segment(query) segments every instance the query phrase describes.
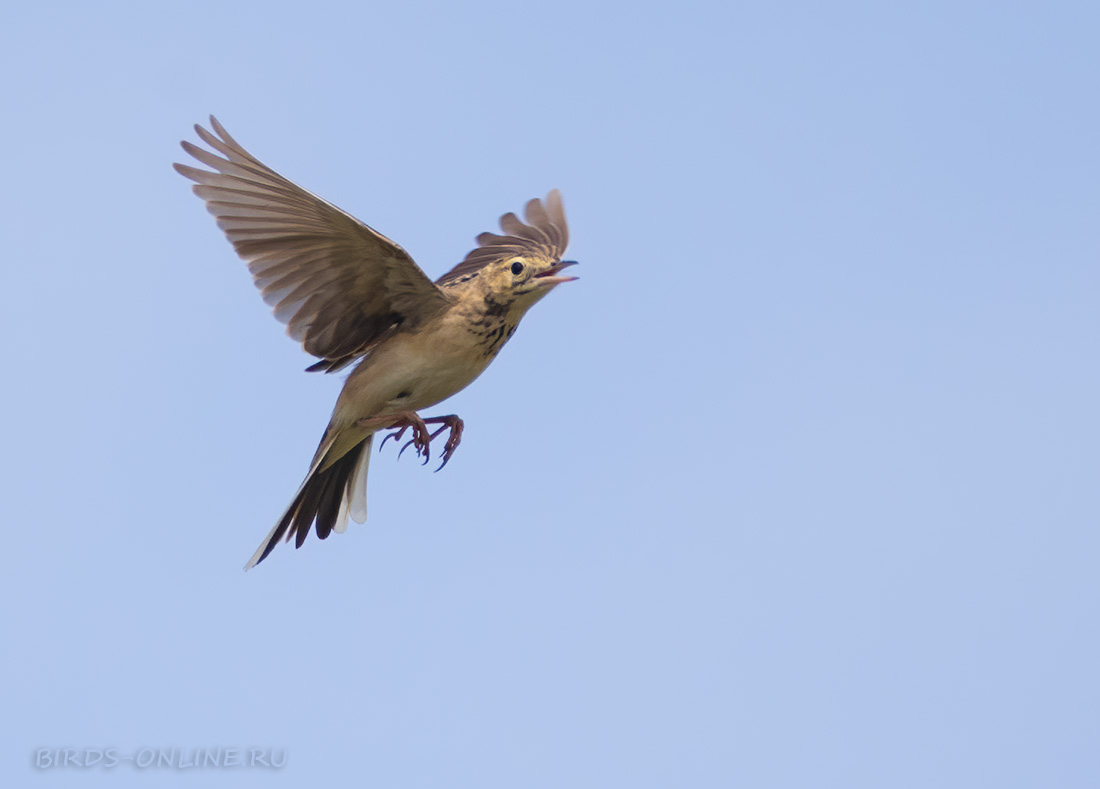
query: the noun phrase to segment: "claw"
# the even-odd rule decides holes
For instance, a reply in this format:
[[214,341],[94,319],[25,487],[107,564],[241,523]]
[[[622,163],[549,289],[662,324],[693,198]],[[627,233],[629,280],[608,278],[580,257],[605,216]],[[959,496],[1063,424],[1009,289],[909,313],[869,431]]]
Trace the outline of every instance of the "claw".
[[[453,455],[455,450],[460,443],[462,434],[464,427],[462,420],[455,418],[454,422],[443,426],[450,428],[450,434],[444,448],[442,464],[435,470],[437,474],[447,463]],[[442,432],[443,428],[440,428],[436,435]]]
[[[398,441],[407,429],[408,429],[409,425],[405,425],[394,433],[387,434],[379,444],[379,452],[383,448],[388,440],[392,438]],[[400,458],[400,451],[398,456]]]
[[[398,441],[411,426],[413,434],[412,439],[399,449],[398,460],[410,444],[414,446],[418,456],[427,456],[430,439],[425,426],[418,419],[414,420],[407,418],[404,424],[397,422],[401,427],[386,435],[380,443],[379,450],[383,447],[388,440],[392,438]],[[397,424],[391,426],[397,429]]]
[[450,438],[449,438],[443,452],[441,465],[436,469],[434,473],[437,473],[445,467],[454,453],[454,447]]
[[[422,448],[414,435],[414,438],[404,444],[398,454],[398,460],[405,450],[411,445],[415,446],[415,450],[418,457],[423,455],[425,465],[428,461],[428,457],[431,444],[425,443]],[[430,442],[430,436],[428,440]]]

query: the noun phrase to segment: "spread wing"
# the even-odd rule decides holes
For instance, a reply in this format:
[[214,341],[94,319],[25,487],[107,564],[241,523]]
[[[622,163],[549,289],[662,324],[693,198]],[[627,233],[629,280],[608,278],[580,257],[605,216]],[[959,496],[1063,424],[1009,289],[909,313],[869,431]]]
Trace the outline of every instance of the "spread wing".
[[287,333],[321,361],[307,369],[331,372],[342,368],[367,352],[373,343],[392,330],[414,326],[447,307],[451,298],[432,282],[401,247],[347,213],[289,181],[252,156],[211,116],[213,134],[197,124],[196,133],[216,154],[185,141],[181,143],[185,151],[215,172],[175,163],[176,171],[198,183],[193,187],[249,269],[266,303],[273,307],[276,318],[287,325]]

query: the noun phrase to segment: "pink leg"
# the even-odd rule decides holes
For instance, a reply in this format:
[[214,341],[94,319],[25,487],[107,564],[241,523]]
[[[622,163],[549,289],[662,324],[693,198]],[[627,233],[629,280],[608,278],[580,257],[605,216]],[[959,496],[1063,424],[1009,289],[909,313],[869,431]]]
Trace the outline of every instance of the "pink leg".
[[[398,457],[411,445],[415,447],[418,456],[424,456],[424,463],[428,462],[430,442],[445,430],[450,431],[443,453],[442,462],[437,472],[447,464],[460,442],[464,427],[463,421],[456,415],[451,415],[422,419],[413,413],[411,419],[407,414],[388,427],[401,429],[386,436],[380,445],[380,449],[389,438],[400,439],[408,427],[413,427],[413,438],[400,449]],[[442,426],[431,434],[427,433],[426,424],[439,424]],[[419,431],[416,425],[419,421]]]
[[423,455],[425,464],[428,462],[431,437],[424,422],[413,410],[387,417],[374,417],[358,420],[357,424],[360,428],[373,431],[381,429],[397,429],[397,432],[387,435],[380,444],[380,449],[389,438],[399,439],[410,427],[413,432],[412,440],[406,444],[406,448],[410,443],[415,446],[418,456]]
[[464,429],[464,424],[458,415],[450,415],[425,419],[425,423],[442,424],[440,428],[429,436],[433,439],[447,428],[450,432],[444,448],[442,463],[436,472],[442,469],[453,455],[455,450],[461,441],[461,437]]

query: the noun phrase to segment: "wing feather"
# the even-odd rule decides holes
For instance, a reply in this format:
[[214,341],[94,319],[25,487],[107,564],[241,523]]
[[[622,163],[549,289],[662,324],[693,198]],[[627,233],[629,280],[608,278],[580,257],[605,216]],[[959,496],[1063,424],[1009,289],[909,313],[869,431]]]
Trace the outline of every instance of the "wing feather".
[[425,275],[404,249],[357,219],[278,174],[249,153],[211,116],[212,132],[196,124],[196,134],[213,152],[183,140],[183,149],[211,171],[176,163],[175,170],[197,183],[193,188],[239,255],[246,261],[258,289],[292,338],[301,342],[306,351],[322,360],[308,369],[335,371],[357,359],[392,328],[411,328],[447,307],[451,298]]

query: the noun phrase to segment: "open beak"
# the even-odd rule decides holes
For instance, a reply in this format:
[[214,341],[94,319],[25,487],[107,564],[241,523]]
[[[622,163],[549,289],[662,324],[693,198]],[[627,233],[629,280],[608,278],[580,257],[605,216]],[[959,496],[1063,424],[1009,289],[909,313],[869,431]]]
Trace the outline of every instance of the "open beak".
[[570,276],[560,277],[555,274],[570,266],[577,265],[577,261],[562,261],[535,275],[533,279],[538,281],[539,286],[553,286],[564,282],[575,281],[577,277]]

